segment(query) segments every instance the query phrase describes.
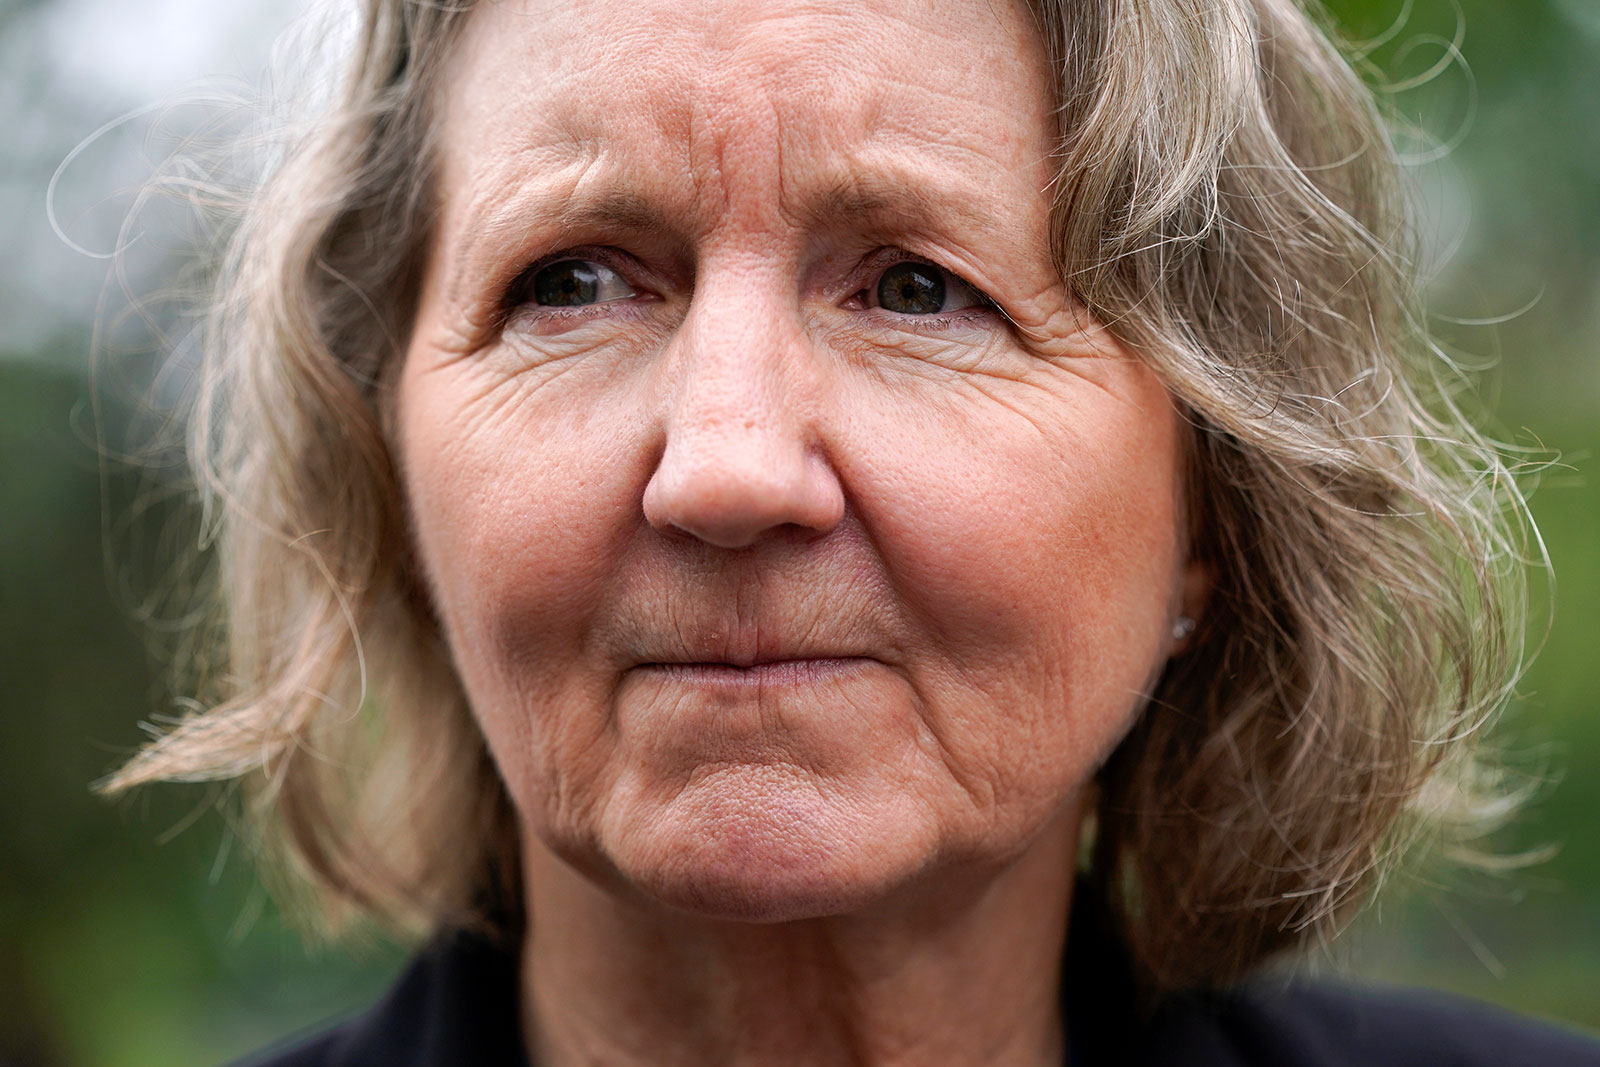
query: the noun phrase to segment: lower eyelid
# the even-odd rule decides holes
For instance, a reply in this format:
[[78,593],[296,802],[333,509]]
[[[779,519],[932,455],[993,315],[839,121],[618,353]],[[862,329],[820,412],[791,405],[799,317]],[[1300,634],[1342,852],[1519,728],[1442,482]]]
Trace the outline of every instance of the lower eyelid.
[[927,331],[933,332],[968,327],[989,328],[1006,325],[1009,321],[992,303],[985,301],[949,312],[922,316],[898,314],[881,308],[867,308],[868,312],[885,325],[898,330]]
[[643,305],[660,301],[637,296],[630,298],[569,307],[549,306],[526,303],[512,309],[506,317],[503,329],[510,330],[520,327],[535,335],[557,331],[564,327],[576,327],[593,320],[610,319],[632,319],[638,315]]

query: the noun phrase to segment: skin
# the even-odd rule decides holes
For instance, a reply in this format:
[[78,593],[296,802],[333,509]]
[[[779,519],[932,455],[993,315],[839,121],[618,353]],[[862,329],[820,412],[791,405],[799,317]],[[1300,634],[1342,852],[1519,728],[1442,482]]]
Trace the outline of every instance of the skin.
[[[1204,583],[1182,552],[1179,423],[1163,384],[1070,301],[1050,262],[1046,235],[1051,127],[1046,60],[1021,7],[956,0],[777,5],[739,0],[530,3],[507,0],[472,13],[441,97],[441,220],[397,397],[397,442],[418,554],[463,686],[522,820],[531,933],[523,949],[523,1026],[540,1064],[1060,1063],[1063,1037],[1055,996],[1085,785],[1131,722]],[[590,260],[611,271],[602,301],[575,308],[541,306],[517,280],[553,260]],[[884,270],[907,257],[944,268],[948,307],[934,315],[896,314],[875,299]]]

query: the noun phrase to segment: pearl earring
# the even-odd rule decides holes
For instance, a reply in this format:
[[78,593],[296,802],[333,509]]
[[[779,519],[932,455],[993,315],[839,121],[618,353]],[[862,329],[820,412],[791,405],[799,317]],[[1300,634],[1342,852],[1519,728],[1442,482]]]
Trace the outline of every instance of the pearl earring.
[[1188,637],[1195,631],[1197,624],[1194,619],[1186,615],[1180,615],[1174,621],[1171,628],[1171,635],[1174,640],[1180,641]]

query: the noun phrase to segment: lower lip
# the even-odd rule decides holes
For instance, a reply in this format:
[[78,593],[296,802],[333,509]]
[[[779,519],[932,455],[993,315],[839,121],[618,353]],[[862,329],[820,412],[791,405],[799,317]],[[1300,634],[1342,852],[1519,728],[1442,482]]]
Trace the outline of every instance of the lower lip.
[[862,657],[839,657],[778,660],[743,666],[725,663],[652,663],[640,665],[636,670],[659,678],[697,686],[725,689],[768,688],[798,688],[809,687],[856,673],[872,661]]

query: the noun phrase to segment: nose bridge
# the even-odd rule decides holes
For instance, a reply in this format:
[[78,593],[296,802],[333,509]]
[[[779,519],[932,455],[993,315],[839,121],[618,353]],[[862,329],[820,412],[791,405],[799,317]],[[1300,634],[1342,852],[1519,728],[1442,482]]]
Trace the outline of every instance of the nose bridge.
[[843,515],[843,492],[829,463],[821,418],[823,379],[802,324],[797,298],[768,265],[740,271],[703,271],[689,310],[673,342],[668,368],[672,378],[660,416],[665,446],[645,492],[645,516],[656,528],[687,534],[722,547],[745,547],[776,528],[797,528],[817,533],[831,529]]
[[798,309],[777,290],[773,278],[735,276],[703,280],[677,339],[676,360],[680,377],[674,400],[673,423],[680,434],[709,434],[712,439],[735,430],[751,439],[746,444],[774,444],[768,438],[797,417],[807,401],[807,344],[798,322]]

